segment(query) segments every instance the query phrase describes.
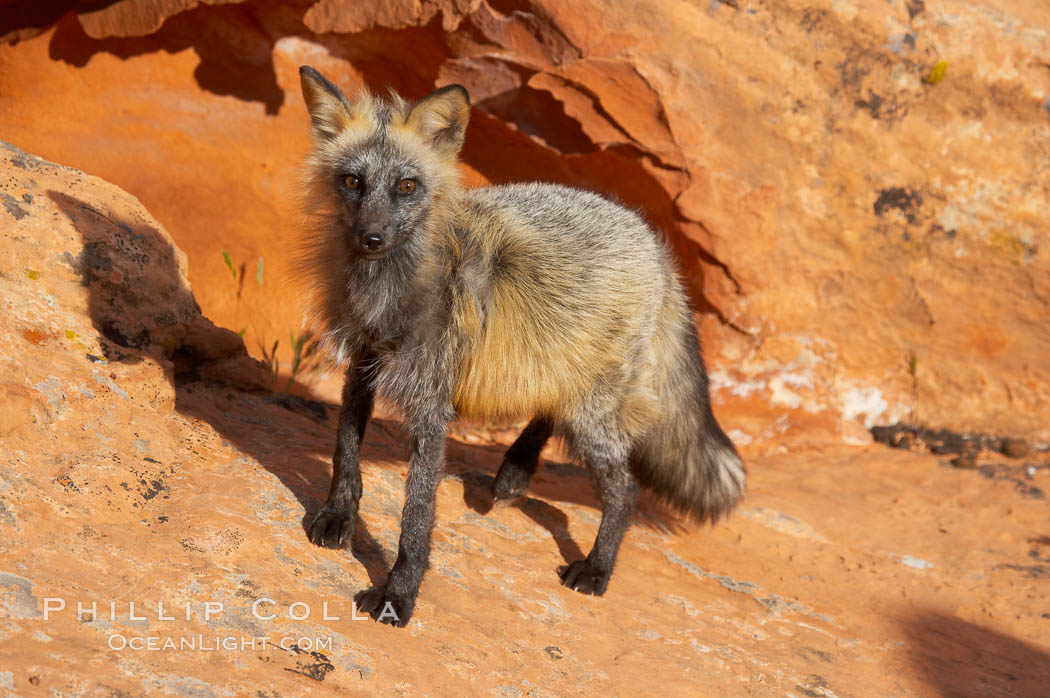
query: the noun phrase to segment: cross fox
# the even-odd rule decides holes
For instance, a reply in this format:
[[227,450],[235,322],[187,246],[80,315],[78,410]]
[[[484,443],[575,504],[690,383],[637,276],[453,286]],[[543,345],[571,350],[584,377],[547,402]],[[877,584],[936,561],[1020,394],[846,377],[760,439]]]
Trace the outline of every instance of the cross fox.
[[596,478],[603,514],[592,551],[562,571],[561,583],[584,594],[604,594],[640,485],[699,522],[715,522],[733,509],[745,486],[745,466],[713,415],[697,333],[670,253],[639,215],[594,193],[552,184],[526,183],[466,189],[459,182],[457,162],[470,112],[469,93],[459,84],[443,87],[414,103],[362,93],[351,100],[315,69],[304,65],[299,71],[315,144],[306,164],[307,213],[312,222],[302,266],[314,289],[312,310],[324,345],[346,370],[329,498],[308,526],[312,543],[338,549],[352,536],[362,490],[358,451],[377,395],[399,409],[411,434],[411,453],[398,554],[387,581],[357,595],[360,610],[402,627],[410,618],[428,562],[437,488],[443,468],[447,424],[453,419],[532,419],[506,453],[493,484],[494,501],[522,497],[548,439],[557,435]]

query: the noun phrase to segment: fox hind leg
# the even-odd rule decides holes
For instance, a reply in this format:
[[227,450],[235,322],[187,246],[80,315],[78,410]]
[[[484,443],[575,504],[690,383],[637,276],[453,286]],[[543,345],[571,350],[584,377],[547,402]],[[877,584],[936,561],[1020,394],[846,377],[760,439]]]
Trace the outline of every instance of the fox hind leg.
[[493,499],[498,501],[515,499],[524,495],[529,481],[537,467],[540,453],[552,434],[553,426],[547,417],[537,416],[532,419],[506,453],[493,485]]
[[569,436],[570,446],[591,471],[598,485],[602,506],[602,518],[593,548],[585,559],[573,562],[561,573],[562,584],[584,594],[602,595],[606,591],[620,545],[630,521],[630,516],[639,493],[638,485],[630,466],[630,446],[628,436],[611,424],[599,426],[589,426],[585,429],[574,429]]

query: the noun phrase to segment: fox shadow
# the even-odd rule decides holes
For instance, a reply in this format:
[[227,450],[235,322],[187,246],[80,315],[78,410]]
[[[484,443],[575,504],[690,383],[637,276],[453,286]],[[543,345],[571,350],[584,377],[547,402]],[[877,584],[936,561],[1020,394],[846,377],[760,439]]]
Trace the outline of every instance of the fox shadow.
[[[83,246],[79,257],[71,262],[88,291],[88,310],[94,327],[98,330],[107,362],[172,361],[176,411],[183,415],[210,425],[223,439],[276,477],[301,505],[304,537],[314,516],[325,501],[330,480],[339,406],[318,401],[305,386],[297,386],[296,394],[276,394],[222,373],[224,362],[240,357],[239,372],[247,365],[265,377],[267,371],[245,354],[242,340],[229,330],[216,327],[199,314],[199,307],[185,283],[174,247],[165,235],[147,223],[120,220],[107,211],[62,192],[50,191],[48,195],[81,236]],[[551,535],[567,564],[585,556],[568,532],[568,515],[545,499],[598,509],[602,508],[587,470],[574,464],[544,461],[529,490],[532,494],[513,505]],[[469,443],[449,436],[445,477],[461,480],[465,505],[481,515],[492,510],[491,486],[506,446]],[[408,438],[398,422],[379,417],[369,423],[362,448],[363,468],[404,468],[409,455]],[[392,559],[359,514],[350,548],[375,585],[384,582]],[[680,526],[671,513],[643,502],[636,511],[636,521],[667,530]],[[178,320],[200,323],[206,331],[192,331],[175,344],[164,332]],[[215,356],[209,343],[231,345],[235,350],[227,356]],[[141,282],[127,283],[127,274],[115,272],[133,265]],[[301,456],[288,458],[289,443]]]
[[904,621],[904,628],[909,640],[908,659],[922,681],[944,698],[975,695],[1034,696],[1046,695],[1050,680],[1050,651],[959,618],[930,611]]

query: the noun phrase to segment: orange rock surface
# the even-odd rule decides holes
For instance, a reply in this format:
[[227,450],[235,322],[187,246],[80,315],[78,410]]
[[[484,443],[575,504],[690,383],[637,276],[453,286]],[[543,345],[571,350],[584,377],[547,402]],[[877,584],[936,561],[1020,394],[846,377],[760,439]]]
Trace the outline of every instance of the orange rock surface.
[[[360,1],[121,0],[103,3],[0,1],[0,140],[0,224],[0,694],[296,695],[322,691],[369,695],[547,695],[1042,696],[1050,682],[1050,532],[1047,515],[1050,465],[1038,447],[1013,460],[985,454],[963,468],[939,456],[872,445],[868,427],[899,421],[1050,441],[1050,33],[1050,9],[1027,0],[735,0],[731,2],[495,0]],[[523,505],[489,511],[487,491],[512,430],[464,425],[449,439],[449,474],[440,488],[432,565],[411,624],[403,631],[351,618],[353,594],[385,576],[396,552],[407,443],[395,420],[381,414],[365,437],[362,510],[352,549],[332,551],[310,545],[302,528],[327,493],[340,379],[321,373],[283,393],[256,359],[278,339],[283,367],[302,312],[288,259],[300,235],[296,187],[309,136],[297,70],[306,62],[346,88],[394,89],[411,98],[451,81],[467,85],[474,103],[462,168],[470,185],[540,178],[593,188],[638,208],[668,236],[689,284],[714,383],[716,412],[749,462],[749,492],[734,517],[713,529],[694,529],[647,500],[639,508],[606,597],[583,597],[559,586],[555,570],[590,549],[600,509],[587,473],[550,449]],[[195,642],[206,649],[133,649],[149,637]],[[97,617],[77,619],[77,603],[97,603]],[[253,646],[214,649],[227,636]]]
[[364,695],[944,695],[1036,696],[1050,683],[1050,538],[1046,529],[1050,467],[1038,453],[1022,464],[983,462],[979,470],[955,470],[936,458],[866,445],[767,455],[745,448],[751,472],[749,495],[729,522],[705,531],[689,527],[648,501],[638,508],[609,591],[599,599],[560,586],[555,569],[587,551],[599,524],[598,501],[586,472],[550,450],[521,506],[490,510],[488,489],[508,440],[460,429],[449,443],[448,475],[440,488],[432,563],[413,619],[405,630],[353,618],[352,596],[386,575],[395,552],[408,443],[396,423],[381,415],[369,428],[363,452],[364,497],[352,549],[334,551],[310,545],[302,528],[326,497],[337,405],[268,392],[266,371],[245,353],[240,338],[202,318],[186,278],[186,257],[135,198],[96,178],[5,146],[0,149],[0,301],[2,305],[0,379],[0,685],[6,694],[303,695],[317,690]]

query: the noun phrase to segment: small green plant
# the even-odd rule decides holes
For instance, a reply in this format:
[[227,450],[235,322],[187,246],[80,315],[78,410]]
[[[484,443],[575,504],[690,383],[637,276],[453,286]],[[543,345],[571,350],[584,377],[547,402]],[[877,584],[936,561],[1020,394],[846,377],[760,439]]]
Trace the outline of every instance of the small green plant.
[[908,354],[907,364],[909,373],[912,380],[912,397],[911,418],[912,424],[918,424],[918,390],[917,367],[917,356],[914,351]]
[[279,340],[275,340],[269,353],[260,341],[260,346],[263,353],[263,362],[271,378],[273,386],[276,387],[279,373],[280,362],[276,355],[276,352],[279,345]]
[[[227,267],[230,271],[236,285],[236,298],[237,302],[236,309],[236,315],[240,314],[244,286],[245,264],[241,264],[239,270],[235,267],[227,250],[222,250],[222,256]],[[243,337],[248,329],[246,325],[238,331],[238,335]]]
[[316,339],[309,330],[301,332],[297,338],[294,332],[290,332],[291,345],[293,354],[291,369],[285,390],[289,391],[299,372],[312,373],[316,368],[314,361],[317,345]]
[[[247,316],[249,324],[241,329],[238,333],[242,338],[250,327],[255,335],[265,368],[270,376],[274,389],[277,388],[280,371],[280,361],[277,355],[280,340],[275,340],[271,345],[266,342],[255,321],[255,314],[250,306],[245,306],[243,300],[245,279],[247,270],[247,264],[235,265],[228,251],[222,249],[222,257],[231,274],[236,287],[236,313],[239,317],[243,308]],[[293,357],[291,369],[285,391],[289,390],[298,376],[309,374],[316,370],[315,356],[317,344],[312,334],[308,331],[303,331],[297,336],[294,331],[290,331],[291,347]],[[263,258],[259,256],[255,269],[255,278],[258,288],[262,290],[264,283],[265,267]]]

